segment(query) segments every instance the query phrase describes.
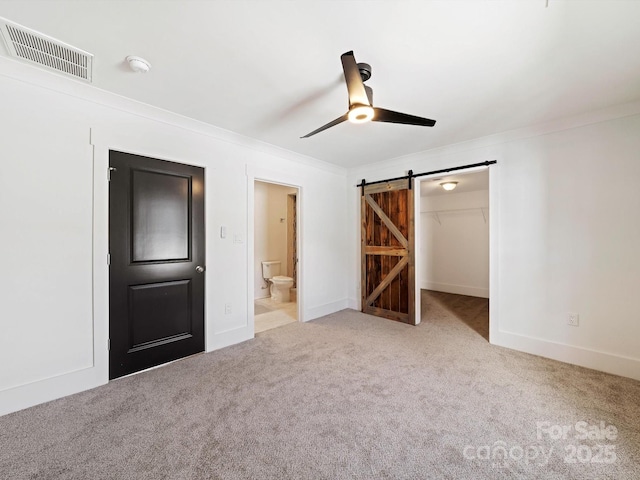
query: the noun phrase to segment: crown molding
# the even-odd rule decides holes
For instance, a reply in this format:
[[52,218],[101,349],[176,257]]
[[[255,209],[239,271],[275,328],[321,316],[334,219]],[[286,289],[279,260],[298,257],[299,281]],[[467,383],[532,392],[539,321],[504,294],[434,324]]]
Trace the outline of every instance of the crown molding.
[[0,55],[0,75],[18,81],[61,94],[68,95],[79,99],[186,130],[190,132],[202,135],[287,160],[298,163],[343,177],[347,175],[347,169],[312,157],[303,155],[197,120],[107,91],[90,84],[33,66],[11,58]]
[[429,158],[456,154],[473,150],[480,149],[524,139],[536,137],[626,117],[640,115],[640,100],[632,102],[609,106],[601,109],[597,109],[583,114],[556,119],[551,121],[543,122],[474,139],[442,146],[374,163],[352,167],[348,171],[348,177],[364,170],[368,172],[405,167],[408,163],[422,161]]

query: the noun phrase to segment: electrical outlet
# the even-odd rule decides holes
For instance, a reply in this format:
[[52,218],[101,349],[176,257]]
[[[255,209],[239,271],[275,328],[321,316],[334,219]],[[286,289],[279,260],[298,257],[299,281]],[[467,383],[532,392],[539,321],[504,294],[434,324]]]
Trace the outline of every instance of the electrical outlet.
[[226,305],[225,303],[225,314],[231,314],[232,312],[232,308],[231,304],[227,303]]
[[579,326],[579,314],[577,313],[573,313],[569,312],[567,318],[567,324],[571,326],[575,326],[575,327]]

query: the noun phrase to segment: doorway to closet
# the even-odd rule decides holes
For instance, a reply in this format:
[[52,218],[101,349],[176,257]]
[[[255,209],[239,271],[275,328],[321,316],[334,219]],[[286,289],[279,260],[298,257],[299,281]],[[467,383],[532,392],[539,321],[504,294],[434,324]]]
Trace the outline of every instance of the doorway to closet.
[[[459,172],[455,174],[426,177],[420,181],[419,215],[417,219],[419,262],[416,267],[421,293],[421,315],[423,323],[435,319],[443,309],[453,312],[458,319],[489,342],[489,288],[490,276],[489,167],[479,171]],[[447,191],[443,186],[455,187]]]

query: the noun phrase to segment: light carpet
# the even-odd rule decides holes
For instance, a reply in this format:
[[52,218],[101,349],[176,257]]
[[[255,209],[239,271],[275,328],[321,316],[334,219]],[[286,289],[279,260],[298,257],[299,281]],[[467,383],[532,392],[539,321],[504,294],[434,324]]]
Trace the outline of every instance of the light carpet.
[[423,324],[414,327],[346,310],[304,324],[296,323],[259,334],[254,340],[207,354],[198,355],[76,395],[0,417],[0,478],[15,479],[481,479],[518,478],[572,479],[640,479],[640,382],[496,347],[486,342],[487,300],[423,291]]

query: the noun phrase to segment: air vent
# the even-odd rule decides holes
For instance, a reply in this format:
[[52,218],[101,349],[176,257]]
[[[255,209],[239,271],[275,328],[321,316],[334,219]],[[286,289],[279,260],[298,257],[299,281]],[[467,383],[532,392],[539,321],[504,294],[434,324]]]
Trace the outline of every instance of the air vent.
[[91,82],[92,74],[92,63],[93,55],[35,31],[1,18],[0,19],[0,31],[10,54],[14,56],[25,60],[86,81]]

